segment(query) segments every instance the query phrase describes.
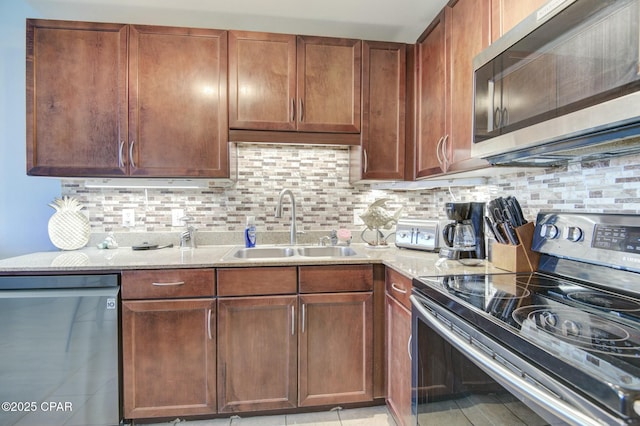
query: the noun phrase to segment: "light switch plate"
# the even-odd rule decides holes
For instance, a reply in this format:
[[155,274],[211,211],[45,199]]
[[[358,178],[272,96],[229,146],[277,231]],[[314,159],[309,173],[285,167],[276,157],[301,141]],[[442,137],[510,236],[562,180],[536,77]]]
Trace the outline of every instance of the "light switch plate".
[[172,209],[171,214],[172,212],[172,226],[177,227],[182,226],[185,224],[184,223],[180,218],[184,217],[184,209]]
[[123,209],[122,212],[122,225],[126,227],[134,227],[135,225],[135,210],[133,209]]
[[364,213],[364,210],[354,210],[353,215],[353,221],[354,225],[364,225],[364,223],[360,217],[360,215]]

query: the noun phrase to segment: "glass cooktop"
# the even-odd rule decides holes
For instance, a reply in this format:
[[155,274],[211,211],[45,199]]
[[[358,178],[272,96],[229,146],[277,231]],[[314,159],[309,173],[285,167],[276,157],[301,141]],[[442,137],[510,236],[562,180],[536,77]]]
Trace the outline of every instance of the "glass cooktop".
[[[480,318],[499,327],[483,326],[483,330],[509,346],[517,346],[517,340],[522,339],[539,347],[574,366],[626,387],[640,389],[640,300],[627,296],[587,286],[581,283],[538,273],[507,273],[501,274],[453,275],[434,277],[422,277],[414,282],[415,291],[426,295],[476,325]],[[504,329],[511,331],[504,334]]]

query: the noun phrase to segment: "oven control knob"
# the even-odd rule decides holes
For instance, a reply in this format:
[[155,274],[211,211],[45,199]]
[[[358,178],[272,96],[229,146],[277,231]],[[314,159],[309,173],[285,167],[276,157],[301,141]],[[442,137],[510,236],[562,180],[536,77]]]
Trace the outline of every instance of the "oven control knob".
[[576,336],[580,336],[581,332],[580,325],[574,321],[570,320],[565,320],[562,325],[562,334],[567,337]]
[[636,414],[640,415],[640,400],[635,400],[633,403],[633,410],[634,410]]
[[551,312],[547,311],[543,313],[543,320],[545,324],[550,326],[554,329],[557,325],[558,319],[557,315]]
[[556,225],[550,224],[543,224],[540,228],[540,236],[547,239],[553,239],[557,237],[559,233],[558,227]]
[[577,242],[581,240],[583,236],[583,232],[581,228],[574,226],[570,226],[564,229],[564,237],[565,239],[573,242]]

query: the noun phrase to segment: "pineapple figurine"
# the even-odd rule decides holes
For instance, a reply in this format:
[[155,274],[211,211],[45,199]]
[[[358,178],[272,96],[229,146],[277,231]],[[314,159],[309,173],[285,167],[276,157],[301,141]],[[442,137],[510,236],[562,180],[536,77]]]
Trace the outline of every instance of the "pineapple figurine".
[[84,208],[76,198],[65,196],[61,199],[57,197],[52,204],[48,204],[57,211],[50,219],[48,223],[48,231],[51,242],[60,249],[65,250],[75,250],[83,247],[89,242],[90,229],[89,222],[86,216],[80,210]]

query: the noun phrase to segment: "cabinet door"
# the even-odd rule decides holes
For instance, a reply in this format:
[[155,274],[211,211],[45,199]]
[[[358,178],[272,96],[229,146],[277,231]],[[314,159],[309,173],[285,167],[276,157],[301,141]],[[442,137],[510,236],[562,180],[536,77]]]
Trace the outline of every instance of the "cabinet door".
[[230,31],[229,36],[229,127],[237,129],[280,130],[296,130],[296,39],[295,35],[250,32]]
[[290,296],[223,298],[218,300],[218,378],[219,412],[224,413],[291,408],[296,407],[297,371],[297,332],[294,318],[298,296]]
[[303,36],[297,36],[297,52],[298,130],[320,132],[347,132],[356,133],[360,132],[362,42],[358,40]]
[[473,134],[473,58],[489,45],[489,21],[490,9],[489,0],[458,0],[454,5],[445,8],[447,27],[447,40],[449,52],[449,91],[447,113],[448,140],[446,146],[449,162],[454,165],[453,170],[477,167],[488,164],[481,160],[472,161],[468,166],[461,164],[466,160],[470,160]]
[[491,23],[492,43],[514,27],[529,15],[533,13],[549,0],[491,0]]
[[37,20],[27,20],[26,97],[27,174],[32,175],[55,176],[117,176],[125,174],[124,160],[120,154],[124,152],[127,130],[127,25]]
[[446,168],[443,147],[445,143],[446,131],[445,111],[447,76],[445,48],[445,16],[443,11],[432,23],[418,43],[416,64],[418,76],[417,89],[417,138],[415,159],[416,163],[416,177],[423,177],[444,172]]
[[227,70],[227,33],[223,31],[202,29],[138,26],[131,26],[129,62],[130,101],[129,112],[129,174],[136,175],[170,177],[228,177]]
[[405,159],[405,114],[406,92],[406,45],[394,43],[374,42],[363,42],[363,59],[362,63],[363,71],[362,89],[363,95],[363,111],[361,136],[362,154],[362,178],[367,179],[404,179]]
[[185,299],[181,300],[122,301],[122,341],[124,405],[124,417],[129,419],[209,414],[216,412],[215,303],[212,299]]
[[300,296],[299,378],[299,406],[309,406],[368,401],[372,401],[372,356],[373,352],[372,291],[361,293],[313,294]]
[[410,350],[411,326],[411,312],[387,293],[386,300],[386,320],[387,326],[386,331],[387,353],[387,403],[397,422],[401,426],[410,426],[412,411],[411,391],[411,359]]

